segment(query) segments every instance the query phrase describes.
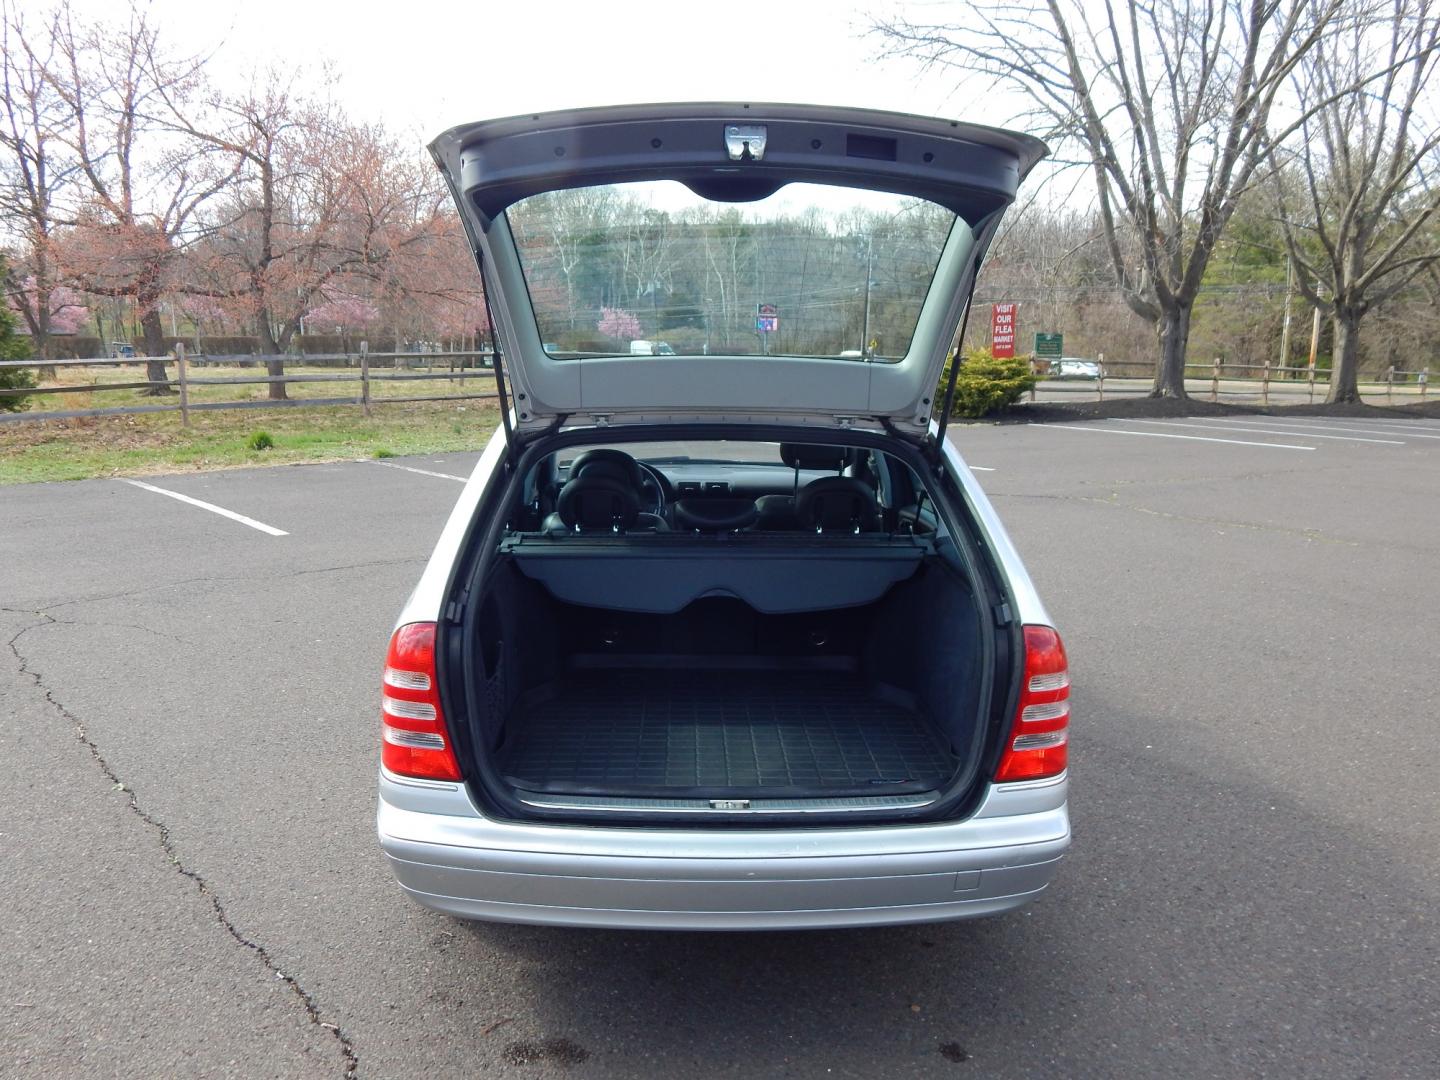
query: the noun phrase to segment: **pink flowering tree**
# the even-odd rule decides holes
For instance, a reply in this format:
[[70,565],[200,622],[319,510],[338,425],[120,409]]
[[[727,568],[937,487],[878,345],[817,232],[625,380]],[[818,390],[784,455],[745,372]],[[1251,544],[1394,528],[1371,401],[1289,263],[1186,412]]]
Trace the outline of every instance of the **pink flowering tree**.
[[228,304],[219,299],[202,295],[182,294],[176,302],[179,309],[193,323],[197,335],[203,332],[216,332],[216,328],[224,325],[226,319],[240,319],[249,312],[233,310],[240,305]]
[[339,327],[345,330],[363,330],[375,324],[380,319],[380,311],[374,303],[353,294],[335,291],[325,296],[325,302],[309,310],[305,318],[308,323],[322,332],[331,327]]
[[83,302],[82,296],[73,289],[64,286],[52,285],[48,293],[48,309],[42,318],[36,279],[32,274],[9,288],[7,299],[11,308],[24,317],[33,334],[42,325],[49,334],[74,335],[88,323],[89,311]]
[[620,340],[627,340],[639,338],[641,331],[640,321],[636,315],[624,309],[603,307],[597,326],[599,332],[609,337]]

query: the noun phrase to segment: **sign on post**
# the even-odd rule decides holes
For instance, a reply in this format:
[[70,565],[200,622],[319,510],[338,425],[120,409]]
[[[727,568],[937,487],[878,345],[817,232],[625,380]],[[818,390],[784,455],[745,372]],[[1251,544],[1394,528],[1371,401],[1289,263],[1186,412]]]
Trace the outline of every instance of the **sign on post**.
[[1034,338],[1034,354],[1037,359],[1060,359],[1063,354],[1063,333],[1035,333]]
[[1016,310],[1018,305],[1014,302],[993,304],[992,312],[991,351],[995,358],[1013,358],[1015,354]]
[[757,305],[756,331],[760,333],[772,333],[778,331],[778,306],[771,304],[762,303]]

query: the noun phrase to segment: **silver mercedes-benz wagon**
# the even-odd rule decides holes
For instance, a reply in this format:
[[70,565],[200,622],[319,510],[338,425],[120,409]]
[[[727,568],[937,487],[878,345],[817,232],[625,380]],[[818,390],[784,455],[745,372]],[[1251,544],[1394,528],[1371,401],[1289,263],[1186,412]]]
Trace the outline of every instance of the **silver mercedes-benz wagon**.
[[957,364],[950,363],[982,257],[1021,181],[1046,150],[1026,135],[953,122],[848,108],[740,103],[612,107],[496,120],[450,129],[431,148],[455,198],[486,289],[502,418],[397,623],[383,672],[378,833],[399,885],[422,905],[460,917],[591,926],[711,929],[855,926],[963,918],[1013,910],[1046,888],[1070,840],[1066,798],[1069,678],[1064,647],[994,511],[944,430]]

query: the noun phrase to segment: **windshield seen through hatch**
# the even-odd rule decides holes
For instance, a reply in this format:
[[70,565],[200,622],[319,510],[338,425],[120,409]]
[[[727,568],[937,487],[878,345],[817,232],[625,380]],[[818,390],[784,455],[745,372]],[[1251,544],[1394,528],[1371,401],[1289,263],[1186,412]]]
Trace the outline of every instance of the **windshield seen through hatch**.
[[955,216],[943,207],[910,197],[824,185],[790,184],[765,199],[738,204],[712,202],[671,180],[551,191],[519,201],[508,212],[544,347],[551,356],[756,354],[845,357],[895,361],[904,356]]

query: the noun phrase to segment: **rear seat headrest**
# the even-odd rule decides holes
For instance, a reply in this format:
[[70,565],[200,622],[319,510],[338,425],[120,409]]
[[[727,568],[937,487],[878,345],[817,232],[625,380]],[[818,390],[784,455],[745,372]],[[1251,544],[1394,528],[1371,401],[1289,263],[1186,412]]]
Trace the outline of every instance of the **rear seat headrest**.
[[557,502],[557,512],[566,527],[587,530],[626,530],[635,524],[640,511],[638,494],[626,483],[612,476],[587,470],[585,474],[567,482],[560,492]]
[[793,469],[839,471],[849,460],[850,451],[846,447],[815,444],[791,443],[780,443],[780,454],[786,465]]
[[814,480],[801,489],[795,505],[795,512],[802,527],[823,532],[874,532],[881,530],[882,522],[876,497],[872,489],[861,481],[846,476],[835,476]]
[[566,479],[572,480],[580,476],[582,472],[588,475],[608,475],[627,483],[638,490],[644,485],[645,476],[637,461],[630,455],[613,448],[601,447],[582,452],[570,464]]

